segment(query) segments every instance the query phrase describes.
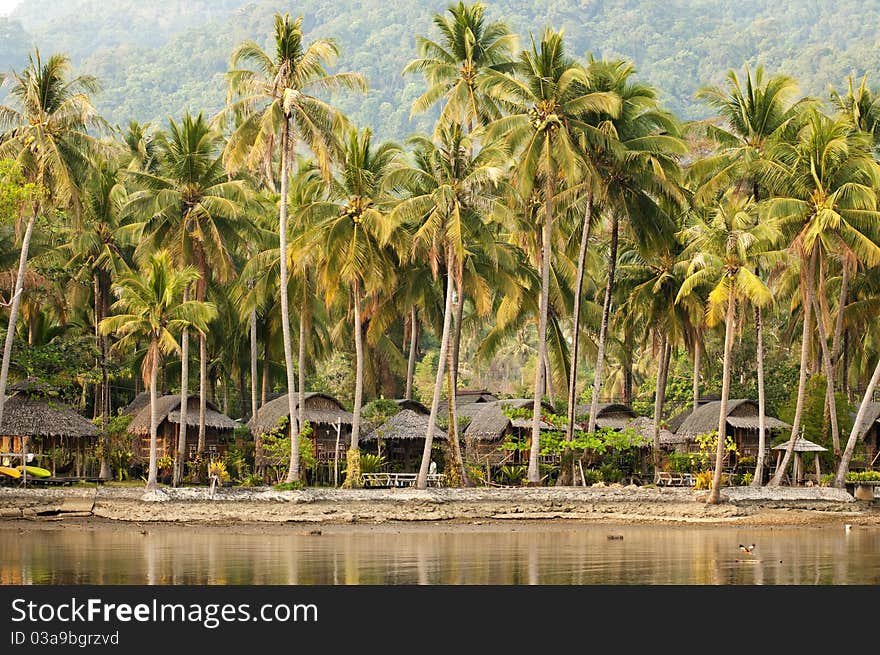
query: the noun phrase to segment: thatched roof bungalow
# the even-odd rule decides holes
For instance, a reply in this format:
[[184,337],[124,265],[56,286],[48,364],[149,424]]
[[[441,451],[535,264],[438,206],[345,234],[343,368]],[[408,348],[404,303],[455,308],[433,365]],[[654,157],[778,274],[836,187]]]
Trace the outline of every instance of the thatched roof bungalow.
[[[472,417],[480,408],[475,405],[481,405],[498,401],[498,397],[486,390],[469,390],[461,389],[456,392],[455,398],[456,412],[458,416],[467,416]],[[438,415],[447,415],[449,410],[449,405],[448,400],[441,400],[438,406]]]
[[[360,439],[365,449],[374,453],[384,455],[392,471],[411,472],[418,470],[424,448],[429,415],[409,409],[404,409],[390,417],[380,426],[372,430]],[[447,440],[447,434],[435,426],[432,442],[442,444]]]
[[[29,453],[41,454],[57,450],[70,453],[71,464],[76,453],[81,457],[80,462],[85,458],[85,450],[99,434],[98,427],[73,409],[50,396],[47,389],[32,387],[22,383],[9,387],[14,393],[6,398],[0,433],[0,453],[20,453],[25,446]],[[0,460],[3,465],[19,465],[22,461],[4,455]],[[55,459],[48,465],[54,468]]]
[[395,401],[401,409],[409,409],[419,414],[428,415],[430,414],[430,409],[422,403],[413,399],[395,399]]
[[[320,462],[332,462],[337,440],[339,436],[339,459],[344,459],[348,446],[348,438],[351,433],[353,414],[346,410],[340,401],[328,394],[320,392],[304,392],[303,418],[313,427],[312,440],[316,456]],[[289,418],[288,394],[282,394],[260,407],[255,416],[248,422],[248,426],[254,437],[260,437],[274,430],[282,418]],[[295,407],[299,410],[299,393],[295,393]]]
[[[730,399],[727,405],[726,436],[733,437],[741,457],[749,456],[754,458],[758,453],[759,426],[758,403],[749,399]],[[711,401],[698,407],[686,417],[675,433],[682,440],[676,444],[676,450],[685,451],[695,451],[700,448],[695,439],[699,435],[708,434],[718,429],[720,401]],[[767,431],[767,446],[769,446],[771,431],[789,429],[791,426],[775,417],[765,415],[765,427]]]
[[[463,432],[465,457],[470,460],[484,464],[497,464],[507,460],[512,453],[498,450],[499,446],[507,435],[514,434],[521,436],[529,435],[532,427],[532,418],[511,418],[505,413],[504,409],[531,409],[534,405],[534,400],[530,398],[521,398],[517,399],[504,399],[481,404],[479,411],[475,412],[471,421]],[[542,401],[542,410],[553,414],[553,407]],[[539,428],[552,431],[555,427],[542,421]]]
[[[173,456],[177,449],[177,442],[179,434],[181,397],[179,393],[157,397],[157,450],[159,458],[165,455]],[[225,452],[228,440],[237,425],[233,419],[222,413],[214,403],[208,401],[206,405],[205,424],[205,450],[210,453],[220,453]],[[149,457],[151,416],[151,407],[149,401],[134,417],[128,427],[128,432],[135,437],[134,450],[135,457],[145,459]],[[186,452],[190,454],[195,452],[198,446],[199,394],[189,394],[187,402],[187,415]]]
[[150,399],[150,394],[148,390],[139,393],[126,405],[118,409],[118,413],[122,415],[136,416],[145,406],[149,405]]

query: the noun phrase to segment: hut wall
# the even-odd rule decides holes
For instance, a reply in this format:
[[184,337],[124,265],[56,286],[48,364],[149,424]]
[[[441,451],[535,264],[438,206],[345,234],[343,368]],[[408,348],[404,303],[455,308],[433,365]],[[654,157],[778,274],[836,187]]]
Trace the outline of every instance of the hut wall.
[[[179,424],[164,420],[157,428],[157,457],[169,456],[173,457],[176,453],[179,434]],[[231,435],[231,431],[214,428],[206,426],[205,435],[205,453],[223,455],[227,452],[226,436]],[[150,434],[138,436],[134,441],[135,457],[145,460],[149,460],[150,448]],[[198,427],[188,425],[186,437],[186,452],[188,457],[194,456],[198,447]]]

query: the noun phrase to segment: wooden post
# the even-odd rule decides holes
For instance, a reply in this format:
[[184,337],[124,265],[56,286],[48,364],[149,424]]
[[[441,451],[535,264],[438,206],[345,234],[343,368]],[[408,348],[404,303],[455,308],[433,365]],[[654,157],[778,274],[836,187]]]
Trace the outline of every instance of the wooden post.
[[336,434],[336,439],[334,453],[334,487],[338,486],[338,457],[339,447],[341,428],[341,417],[337,417]]
[[821,484],[821,478],[820,459],[818,451],[815,455],[815,462],[817,481],[817,485]]
[[23,486],[27,487],[27,439],[26,435],[21,437],[22,467],[22,482]]

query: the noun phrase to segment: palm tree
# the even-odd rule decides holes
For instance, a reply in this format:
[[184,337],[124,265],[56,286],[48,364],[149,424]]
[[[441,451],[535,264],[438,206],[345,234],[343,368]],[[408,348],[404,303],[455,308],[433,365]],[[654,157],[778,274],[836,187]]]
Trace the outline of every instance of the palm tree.
[[528,474],[529,484],[539,484],[538,454],[540,447],[541,392],[545,382],[543,362],[547,361],[547,333],[554,210],[552,204],[563,179],[578,179],[583,167],[577,143],[577,134],[585,132],[587,128],[581,117],[589,113],[617,114],[620,108],[619,97],[613,93],[591,91],[588,72],[565,54],[562,34],[546,28],[538,44],[532,36],[531,48],[522,52],[510,75],[491,71],[487,72],[490,93],[509,108],[510,115],[495,120],[486,127],[489,137],[506,137],[512,151],[517,153],[513,182],[523,198],[529,198],[536,191],[542,206],[540,248],[541,287],[538,322],[538,364],[536,368],[532,430]]
[[438,42],[419,36],[417,42],[421,56],[407,64],[402,73],[422,72],[429,85],[429,89],[412,104],[413,114],[423,112],[443,99],[443,107],[436,125],[438,131],[450,123],[458,123],[467,127],[468,132],[501,116],[502,112],[496,99],[487,92],[488,71],[507,72],[511,70],[517,39],[502,21],[487,23],[485,16],[485,6],[479,2],[467,5],[460,2],[447,8],[448,16],[436,13],[432,19],[442,38]]
[[108,416],[111,412],[108,367],[108,345],[106,335],[101,335],[97,326],[108,314],[110,302],[111,281],[129,270],[122,247],[117,237],[123,210],[128,198],[127,191],[119,180],[119,163],[113,160],[103,160],[96,163],[82,190],[83,224],[74,230],[71,240],[65,245],[71,256],[67,267],[79,268],[89,277],[92,284],[94,307],[93,317],[101,374],[100,411],[103,442],[100,478],[110,479],[106,432]]
[[[435,278],[443,271],[446,277],[440,353],[422,459],[416,485],[420,488],[426,488],[435,425],[443,381],[444,367],[455,368],[450,347],[454,291],[458,291],[459,303],[463,294],[465,262],[486,243],[487,222],[494,209],[498,207],[496,188],[501,179],[507,152],[500,142],[487,142],[476,152],[473,141],[456,122],[442,128],[435,142],[425,137],[413,137],[415,166],[401,167],[390,175],[390,183],[401,186],[409,195],[390,212],[391,225],[405,224],[413,228],[413,246],[409,258],[420,258],[428,263]],[[449,434],[456,466],[464,484],[469,484],[461,453],[454,410],[455,389],[450,385],[449,397],[451,417]]]
[[69,78],[71,66],[66,55],[56,54],[43,61],[38,50],[29,56],[28,65],[23,71],[0,75],[0,88],[8,84],[12,105],[0,105],[0,160],[9,159],[16,162],[25,180],[34,189],[21,242],[15,286],[10,303],[10,313],[0,372],[0,422],[2,418],[13,339],[27,265],[29,247],[36,220],[52,207],[65,208],[78,207],[79,177],[85,168],[88,153],[97,149],[97,141],[90,131],[104,126],[88,96],[99,90],[96,80],[88,75]]
[[752,272],[751,253],[778,238],[772,224],[755,221],[754,201],[750,198],[744,199],[729,191],[705,220],[695,213],[693,221],[681,234],[682,241],[687,244],[684,255],[690,257],[688,275],[678,292],[676,303],[686,299],[693,289],[709,282],[714,284],[707,301],[707,325],[711,327],[724,320],[725,325],[722,382],[719,416],[718,439],[712,487],[707,502],[716,504],[721,501],[720,491],[726,434],[727,408],[730,385],[731,353],[736,320],[737,303],[744,305],[747,301],[758,307],[771,303],[772,296],[766,284]]
[[[156,140],[156,173],[131,169],[126,173],[140,190],[132,193],[125,212],[137,220],[124,228],[128,237],[136,243],[136,259],[165,246],[181,266],[193,265],[200,274],[195,283],[195,300],[202,303],[206,300],[209,281],[212,277],[222,283],[231,281],[235,273],[233,258],[234,243],[250,232],[248,222],[242,219],[247,190],[242,180],[230,180],[223,165],[220,147],[222,136],[209,127],[202,114],[194,118],[188,112],[180,123],[170,120],[168,133],[160,134]],[[188,331],[184,329],[181,339],[182,352],[180,428],[174,479],[178,484],[182,476],[185,455],[188,384]],[[205,335],[199,335],[199,360],[200,364],[198,453],[203,452],[205,443],[205,415],[207,395],[207,347]]]
[[688,152],[679,135],[679,127],[672,115],[660,108],[653,87],[629,80],[634,72],[632,65],[623,61],[593,61],[590,68],[595,87],[620,97],[621,107],[618,115],[608,116],[606,121],[615,138],[610,148],[605,148],[594,154],[595,164],[604,177],[604,213],[610,218],[608,266],[594,375],[588,433],[595,430],[614,284],[621,218],[625,220],[636,242],[646,250],[673,242],[676,225],[669,208],[679,206],[684,199],[680,187],[678,158]]
[[[279,252],[287,253],[288,191],[290,160],[299,140],[311,150],[325,178],[329,178],[331,158],[339,148],[333,131],[343,119],[334,108],[310,93],[340,88],[365,89],[365,82],[361,76],[349,73],[327,74],[325,66],[333,65],[340,51],[332,40],[318,38],[306,46],[303,40],[302,17],[292,20],[289,15],[275,14],[274,38],[275,52],[273,57],[252,41],[243,42],[234,52],[231,59],[232,70],[227,73],[229,91],[226,108],[220,115],[221,119],[231,116],[241,117],[241,121],[228,141],[224,156],[228,171],[235,172],[244,166],[254,169],[271,168],[272,155],[277,143],[280,149]],[[287,257],[279,257],[281,280],[280,289],[281,313],[289,403],[291,434],[291,461],[288,474],[288,482],[299,480],[299,428],[296,416],[294,365],[290,332]],[[239,68],[240,63],[253,68]]]
[[183,301],[184,290],[198,279],[199,273],[193,266],[175,270],[170,252],[163,250],[150,256],[137,272],[125,274],[116,281],[114,289],[118,299],[111,308],[115,313],[101,321],[99,329],[102,334],[116,334],[119,338],[114,347],[121,349],[134,345],[137,341],[146,341],[148,345],[142,368],[144,383],[149,386],[151,414],[149,471],[146,487],[149,492],[157,487],[157,381],[159,362],[161,356],[181,351],[176,337],[183,329],[195,329],[202,333],[207,329],[207,324],[217,314],[213,304],[196,301]]
[[390,264],[386,245],[393,237],[385,214],[390,200],[386,194],[386,179],[400,151],[399,146],[388,142],[373,147],[371,130],[367,128],[360,133],[352,127],[345,142],[340,172],[331,183],[330,200],[309,203],[302,209],[303,221],[315,227],[304,234],[299,249],[320,249],[321,262],[319,275],[329,304],[333,299],[333,290],[341,283],[348,288],[353,308],[353,326],[356,357],[356,373],[351,441],[347,459],[348,469],[345,482],[346,486],[360,486],[359,441],[364,380],[364,358],[362,301],[365,295],[382,288],[393,288],[395,272]]
[[[759,180],[777,196],[768,200],[767,219],[778,222],[786,236],[790,250],[799,259],[803,280],[801,301],[805,324],[802,340],[810,342],[810,313],[816,313],[823,366],[826,376],[833,444],[836,457],[841,454],[834,398],[834,378],[824,321],[825,288],[816,293],[816,281],[825,281],[829,258],[835,253],[845,253],[846,258],[873,266],[880,263],[880,232],[877,227],[880,214],[875,190],[880,184],[880,165],[873,159],[871,138],[865,133],[853,130],[847,118],[826,116],[814,108],[806,112],[803,125],[793,142],[777,142],[769,150],[767,160],[758,163]],[[777,486],[784,475],[798,431],[807,364],[807,349],[802,344],[801,373],[791,443],[771,483]]]

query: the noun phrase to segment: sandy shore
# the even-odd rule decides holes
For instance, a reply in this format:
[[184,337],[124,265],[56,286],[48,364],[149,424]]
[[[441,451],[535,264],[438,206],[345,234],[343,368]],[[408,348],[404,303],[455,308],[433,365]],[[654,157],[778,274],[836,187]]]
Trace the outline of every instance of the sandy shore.
[[711,506],[702,501],[703,494],[688,489],[633,487],[619,487],[490,489],[394,489],[352,490],[316,488],[282,493],[268,488],[249,489],[223,488],[211,495],[206,488],[163,489],[159,494],[147,495],[140,488],[0,488],[0,527],[25,520],[45,522],[70,521],[127,522],[178,525],[182,523],[219,526],[263,526],[289,524],[344,526],[388,524],[416,526],[437,521],[471,526],[483,522],[548,521],[582,521],[628,523],[708,523],[752,525],[818,525],[836,522],[880,526],[880,501],[859,501],[844,490],[828,488],[768,488],[732,487],[724,490],[725,502]]

